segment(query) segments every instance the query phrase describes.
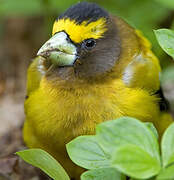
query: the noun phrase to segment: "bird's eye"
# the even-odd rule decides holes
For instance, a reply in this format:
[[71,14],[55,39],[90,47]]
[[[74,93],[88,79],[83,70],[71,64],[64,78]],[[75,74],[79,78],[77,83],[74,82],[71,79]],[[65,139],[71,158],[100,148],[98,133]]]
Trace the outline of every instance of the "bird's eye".
[[87,39],[89,40],[85,40],[83,44],[84,47],[88,50],[89,50],[95,47],[96,43],[97,42],[93,39]]

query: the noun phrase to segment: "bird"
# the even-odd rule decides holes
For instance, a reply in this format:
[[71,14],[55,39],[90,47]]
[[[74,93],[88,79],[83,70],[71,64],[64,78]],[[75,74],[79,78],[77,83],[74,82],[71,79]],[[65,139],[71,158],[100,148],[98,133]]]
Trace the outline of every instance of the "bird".
[[[39,50],[36,57],[29,66],[27,76],[27,88],[25,104],[24,103],[26,118],[24,123],[23,132],[24,141],[29,148],[40,148],[48,152],[61,163],[72,179],[79,179],[80,175],[84,170],[72,163],[67,154],[65,145],[73,139],[81,135],[94,135],[96,125],[105,121],[116,119],[123,116],[128,116],[136,118],[143,122],[152,122],[155,126],[161,135],[164,131],[173,120],[165,110],[162,92],[160,88],[160,77],[161,69],[158,58],[153,54],[150,43],[139,30],[132,27],[123,19],[106,11],[105,9],[94,3],[84,2],[79,2],[68,9],[57,18],[54,23],[51,37]],[[161,113],[160,109],[164,110]]]

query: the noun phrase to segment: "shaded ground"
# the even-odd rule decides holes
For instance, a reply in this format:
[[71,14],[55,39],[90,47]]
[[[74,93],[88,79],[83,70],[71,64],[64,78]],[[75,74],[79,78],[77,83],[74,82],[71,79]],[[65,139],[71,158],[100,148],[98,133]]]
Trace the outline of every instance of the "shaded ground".
[[25,149],[25,147],[22,140],[22,126],[17,126],[19,127],[13,128],[9,131],[7,131],[2,137],[1,135],[0,148],[0,180],[47,180],[50,179],[39,170],[38,169],[31,166],[20,159],[14,153],[20,150]]
[[15,152],[25,148],[22,139],[22,127],[24,119],[24,115],[23,104],[25,95],[26,73],[27,67],[31,60],[35,55],[38,49],[43,42],[49,37],[44,36],[43,29],[44,23],[42,17],[34,18],[17,18],[8,18],[3,20],[3,27],[4,25],[3,34],[3,38],[1,39],[0,50],[0,180],[44,180],[48,179],[37,169],[25,163],[21,160],[14,154]]

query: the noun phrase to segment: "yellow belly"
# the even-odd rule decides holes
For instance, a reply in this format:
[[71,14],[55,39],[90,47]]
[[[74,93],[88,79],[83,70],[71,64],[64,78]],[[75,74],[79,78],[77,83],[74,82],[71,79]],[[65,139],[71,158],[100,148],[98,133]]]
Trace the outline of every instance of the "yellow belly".
[[121,116],[130,116],[135,117],[143,121],[153,121],[157,127],[159,114],[156,97],[150,95],[145,90],[129,88],[124,85],[121,80],[117,80],[109,82],[106,84],[84,85],[83,87],[64,89],[48,83],[46,79],[42,79],[40,86],[35,92],[30,94],[29,98],[25,101],[26,121],[24,127],[24,140],[29,148],[35,147],[44,149],[50,153],[62,164],[72,177],[75,172],[75,168],[79,172],[75,173],[78,174],[82,171],[74,166],[68,158],[64,145],[77,136],[87,134],[94,134],[96,125],[104,121],[115,119]]

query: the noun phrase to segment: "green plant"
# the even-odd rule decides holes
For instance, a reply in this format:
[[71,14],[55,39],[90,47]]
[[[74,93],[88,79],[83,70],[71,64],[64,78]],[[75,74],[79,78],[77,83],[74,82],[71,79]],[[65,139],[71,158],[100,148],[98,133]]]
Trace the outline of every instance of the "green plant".
[[66,172],[63,168],[51,155],[44,151],[40,149],[29,149],[21,151],[20,151],[16,153],[18,155],[25,161],[30,164],[34,166],[39,168],[47,174],[47,175],[55,180],[70,180],[70,179]]
[[[161,75],[161,83],[164,93],[165,96],[167,100],[168,100],[170,104],[170,108],[174,115],[174,66],[170,66],[163,71]],[[159,29],[154,31],[157,39],[162,49],[170,56],[174,59],[174,31],[169,29]]]
[[156,30],[154,31],[158,41],[163,50],[169,55],[174,58],[174,32],[173,30],[165,29],[158,29],[160,30]]
[[[170,179],[174,179],[174,123],[164,133],[161,143],[161,155],[159,145],[157,132],[152,123],[143,123],[131,117],[123,117],[115,120],[105,122],[97,125],[96,131],[96,135],[80,136],[76,138],[67,144],[67,151],[72,161],[76,164],[88,170],[80,176],[82,180],[124,180],[126,176],[137,179],[147,179],[151,178],[157,180]],[[68,180],[68,176],[59,164],[47,153],[42,150],[34,149],[26,150],[16,153],[22,158],[29,163],[40,168],[54,179],[60,179],[64,176]]]

